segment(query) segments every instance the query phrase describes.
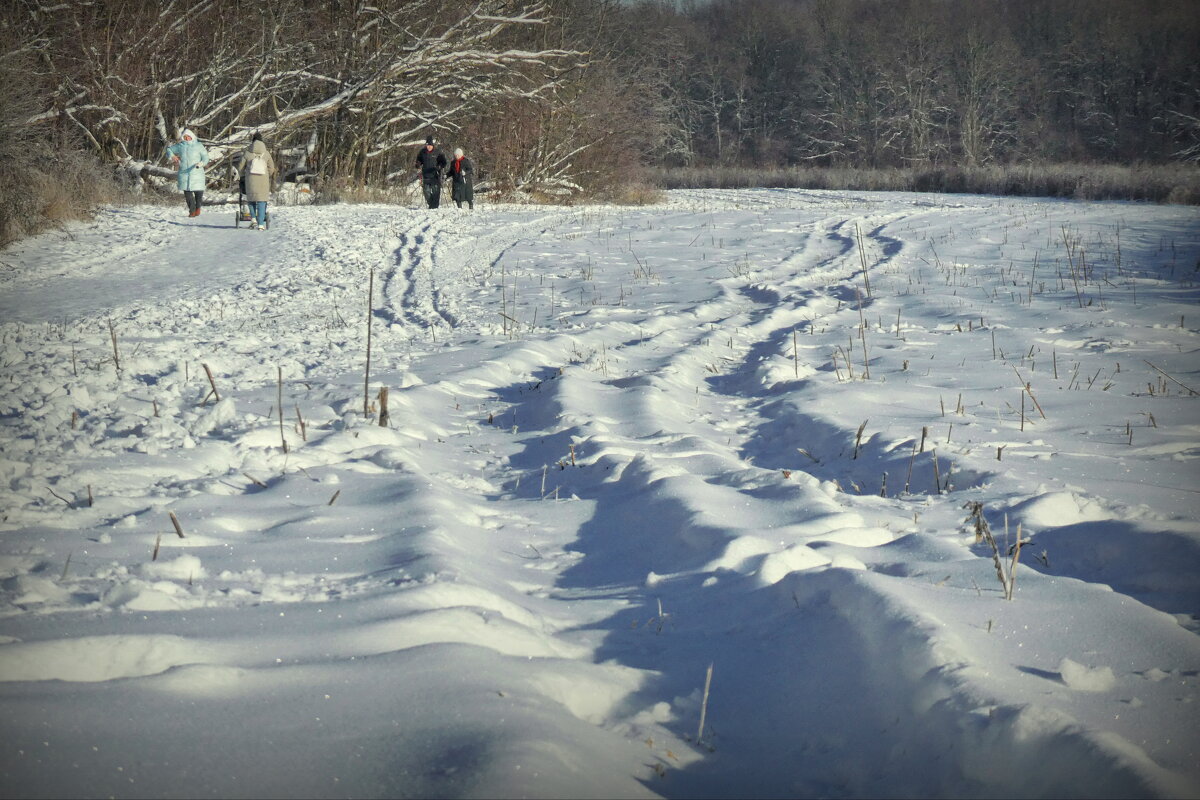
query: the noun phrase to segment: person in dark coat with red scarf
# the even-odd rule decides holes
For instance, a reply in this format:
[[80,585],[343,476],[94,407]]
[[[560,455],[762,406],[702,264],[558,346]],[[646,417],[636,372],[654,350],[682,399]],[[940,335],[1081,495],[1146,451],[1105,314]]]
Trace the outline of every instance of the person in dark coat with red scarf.
[[447,171],[452,183],[452,197],[457,207],[461,209],[463,202],[467,203],[469,208],[473,210],[473,175],[474,167],[472,161],[466,158],[463,149],[459,148],[454,151],[454,158],[450,163]]

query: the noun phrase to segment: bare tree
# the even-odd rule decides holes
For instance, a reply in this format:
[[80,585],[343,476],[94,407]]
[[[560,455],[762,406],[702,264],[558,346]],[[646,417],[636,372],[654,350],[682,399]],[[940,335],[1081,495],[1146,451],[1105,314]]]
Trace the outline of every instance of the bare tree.
[[1017,59],[1010,43],[1005,40],[988,40],[977,30],[970,30],[959,48],[954,70],[955,106],[962,162],[970,166],[988,163],[1004,156],[1017,142],[1018,112],[1015,97],[1017,82]]
[[363,180],[398,174],[406,166],[407,150],[432,129],[453,130],[456,118],[483,101],[547,96],[582,57],[570,49],[530,46],[536,39],[523,33],[546,24],[545,4],[514,5],[497,0],[446,2],[442,0],[337,1],[318,7],[299,0],[272,0],[248,5],[229,0],[169,0],[163,5],[145,0],[63,4],[48,14],[37,0],[21,0],[21,23],[45,43],[43,55],[56,84],[47,108],[29,120],[37,124],[67,123],[78,127],[97,153],[138,166],[154,161],[179,126],[191,126],[213,147],[216,160],[247,141],[254,130],[271,134],[275,144],[310,148],[333,174]]

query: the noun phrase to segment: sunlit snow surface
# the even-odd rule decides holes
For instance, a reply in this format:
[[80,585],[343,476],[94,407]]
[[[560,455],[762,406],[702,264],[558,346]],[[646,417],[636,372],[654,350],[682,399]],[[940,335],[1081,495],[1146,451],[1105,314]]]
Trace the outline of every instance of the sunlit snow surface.
[[[1200,213],[1196,208],[955,196],[761,190],[680,192],[647,208],[478,206],[474,213],[376,206],[274,207],[269,232],[233,228],[231,211],[146,207],[117,210],[0,251],[0,786],[3,796],[296,797],[1196,796],[1200,786],[1200,395]],[[1020,531],[1014,598],[1006,602],[989,543],[977,540],[967,504],[980,503],[1007,570]],[[388,388],[389,426],[378,426],[380,388]]]

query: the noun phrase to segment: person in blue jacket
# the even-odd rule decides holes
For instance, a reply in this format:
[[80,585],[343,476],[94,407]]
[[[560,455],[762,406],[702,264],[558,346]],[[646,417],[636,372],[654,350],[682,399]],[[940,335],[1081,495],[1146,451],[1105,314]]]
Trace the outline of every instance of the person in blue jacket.
[[189,212],[189,217],[194,217],[200,214],[203,195],[206,185],[204,167],[209,161],[207,150],[190,129],[184,129],[181,134],[181,141],[167,148],[167,154],[178,169],[177,178],[178,187],[183,191]]

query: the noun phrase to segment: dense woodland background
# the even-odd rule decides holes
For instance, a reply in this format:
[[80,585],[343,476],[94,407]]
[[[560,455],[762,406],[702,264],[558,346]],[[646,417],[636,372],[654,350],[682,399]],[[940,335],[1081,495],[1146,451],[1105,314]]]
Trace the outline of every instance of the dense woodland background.
[[330,197],[383,190],[410,182],[412,154],[428,132],[474,156],[489,190],[561,199],[636,196],[636,186],[772,185],[984,191],[1200,202],[1200,15],[1193,0],[716,0],[705,2],[377,0],[167,0],[15,0],[0,10],[0,242],[22,235],[34,216],[95,200],[113,167],[135,186],[170,183],[163,151],[184,125],[194,129],[216,157],[215,184],[223,182],[222,165],[260,130],[292,176],[307,175]]

